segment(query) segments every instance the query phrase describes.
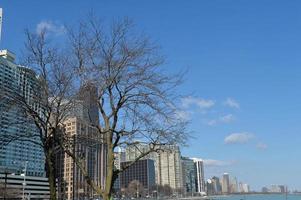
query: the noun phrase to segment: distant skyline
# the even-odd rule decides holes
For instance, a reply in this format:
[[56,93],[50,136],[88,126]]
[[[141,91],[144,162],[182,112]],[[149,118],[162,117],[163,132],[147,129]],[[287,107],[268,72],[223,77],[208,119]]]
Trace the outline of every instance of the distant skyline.
[[138,29],[147,34],[162,47],[162,53],[168,58],[165,67],[168,72],[173,73],[188,69],[184,84],[179,89],[179,94],[186,95],[179,102],[179,116],[192,121],[189,127],[192,137],[188,142],[189,146],[182,148],[182,156],[202,158],[205,164],[206,179],[214,175],[220,177],[225,172],[237,177],[240,181],[250,184],[252,190],[259,190],[264,186],[275,184],[287,185],[292,189],[301,189],[300,161],[301,123],[301,22],[300,1],[256,0],[235,1],[231,0],[192,0],[188,1],[170,0],[137,1],[132,0],[120,1],[95,0],[81,1],[59,1],[33,0],[23,1],[1,0],[0,5],[3,10],[2,38],[0,48],[12,50],[20,58],[25,39],[24,28],[38,31],[45,27],[51,31],[53,40],[61,41],[65,34],[65,24],[76,24],[78,20],[86,16],[90,11],[94,11],[95,15],[108,21],[115,18],[127,16],[134,21]]

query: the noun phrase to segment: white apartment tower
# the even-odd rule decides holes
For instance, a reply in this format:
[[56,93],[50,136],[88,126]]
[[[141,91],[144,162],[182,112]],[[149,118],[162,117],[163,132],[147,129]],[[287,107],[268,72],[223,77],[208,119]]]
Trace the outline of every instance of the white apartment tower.
[[206,193],[205,189],[205,185],[204,168],[204,163],[202,159],[193,158],[194,164],[195,162],[196,174],[196,184],[197,192],[202,194]]
[[222,179],[222,193],[227,194],[230,192],[230,182],[229,175],[228,173],[224,173]]
[[[161,149],[158,153],[152,152],[143,159],[150,159],[154,160],[155,168],[156,180],[156,184],[161,185],[169,185],[173,189],[178,189],[183,188],[183,181],[181,161],[181,155],[179,147],[175,145],[165,145],[160,148]],[[135,146],[129,147],[126,150],[126,161],[132,161],[142,153],[148,151],[149,147],[148,145],[139,144]]]

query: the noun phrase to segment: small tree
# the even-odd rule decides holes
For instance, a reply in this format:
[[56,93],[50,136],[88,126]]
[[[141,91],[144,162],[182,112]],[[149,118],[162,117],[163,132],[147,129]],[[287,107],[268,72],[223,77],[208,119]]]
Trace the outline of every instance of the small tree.
[[[107,167],[106,182],[105,186],[97,186],[93,182],[80,162],[73,156],[76,162],[82,170],[85,175],[87,181],[96,192],[106,200],[111,197],[113,184],[119,173],[123,171],[131,165],[151,152],[160,150],[162,146],[167,145],[181,143],[185,142],[185,122],[179,120],[177,114],[175,89],[180,83],[181,77],[167,75],[162,68],[164,61],[163,57],[158,53],[158,47],[151,42],[146,36],[138,34],[135,30],[132,23],[127,19],[115,22],[106,30],[95,18],[90,18],[90,20],[80,23],[78,29],[69,31],[69,36],[74,62],[79,78],[83,82],[89,82],[98,88],[98,96],[97,101],[100,114],[100,126],[98,126],[98,131],[107,146]],[[114,168],[114,153],[116,148],[123,148],[137,146],[143,144],[149,145],[149,150],[143,152],[134,160],[127,165],[119,169]],[[71,157],[73,152],[68,152]]]

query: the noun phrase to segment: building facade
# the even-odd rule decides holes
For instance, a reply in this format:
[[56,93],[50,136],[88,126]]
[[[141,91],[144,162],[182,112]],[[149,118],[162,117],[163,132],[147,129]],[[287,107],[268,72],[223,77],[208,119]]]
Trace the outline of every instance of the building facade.
[[244,183],[239,182],[241,183],[239,183],[240,192],[243,193],[249,193],[250,192],[250,188],[248,184]]
[[196,170],[195,165],[193,160],[187,157],[183,157],[181,158],[182,166],[183,184],[184,189],[184,193],[186,193],[186,195],[194,195],[192,194],[196,192]]
[[23,186],[24,188],[24,195],[25,199],[49,199],[50,197],[49,186],[48,179],[44,177],[30,176],[25,176],[1,173],[0,174],[0,198],[7,199],[22,199],[23,195]]
[[238,187],[237,178],[235,177],[231,179],[230,186],[230,193],[238,193]]
[[222,192],[223,194],[227,194],[230,193],[230,182],[229,175],[228,173],[224,173],[222,179]]
[[[0,50],[0,110],[1,114],[0,119],[0,171],[11,171],[19,175],[27,162],[27,175],[32,176],[38,176],[42,177],[45,176],[45,161],[42,147],[37,144],[41,141],[38,137],[39,133],[33,121],[29,119],[24,110],[16,100],[20,98],[26,102],[33,109],[42,116],[42,109],[36,98],[41,95],[37,93],[39,85],[39,80],[33,70],[23,66],[18,65],[14,63],[15,56],[7,50]],[[33,141],[35,143],[23,140],[20,138],[25,138]],[[17,137],[21,140],[12,140]]]
[[[146,159],[150,159],[154,160],[156,177],[156,184],[161,185],[169,185],[173,190],[183,189],[183,179],[181,161],[181,155],[179,147],[175,145],[162,145],[157,152],[153,152],[144,157]],[[146,152],[150,149],[148,145],[139,144],[135,146],[126,148],[126,157],[127,161],[131,161],[138,157],[142,153]]]
[[202,159],[193,158],[194,164],[195,164],[196,174],[196,190],[197,192],[202,194],[206,193],[205,186],[204,168],[204,163]]
[[211,179],[213,188],[214,194],[218,195],[222,193],[222,188],[221,183],[219,178],[215,176],[214,175]]
[[[155,170],[154,161],[150,159],[143,159],[145,160],[140,160],[136,162],[124,171],[119,175],[121,188],[127,188],[132,181],[139,181],[143,186],[147,193],[155,184]],[[130,162],[121,162],[121,167],[127,166]]]
[[[73,143],[72,150],[75,156],[83,161],[86,170],[89,176],[94,182],[95,184],[100,186],[104,186],[105,182],[106,168],[106,146],[99,137],[98,130],[93,126],[89,123],[76,117],[70,117],[64,122],[66,134],[70,136]],[[61,161],[58,168],[60,171],[57,172],[58,177],[59,181],[59,194],[58,196],[62,199],[77,199],[94,198],[95,196],[94,192],[90,186],[86,182],[84,175],[80,169],[75,163],[73,159],[65,153],[60,156]]]

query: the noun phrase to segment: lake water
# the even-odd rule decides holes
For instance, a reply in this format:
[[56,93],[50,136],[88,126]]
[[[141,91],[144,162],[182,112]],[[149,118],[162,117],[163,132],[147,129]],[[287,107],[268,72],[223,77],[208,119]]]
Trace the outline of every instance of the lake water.
[[272,194],[274,195],[241,195],[225,196],[221,196],[209,197],[209,199],[216,200],[287,200],[301,200],[301,195],[287,195],[287,197],[286,199],[286,195],[282,194],[278,195]]

